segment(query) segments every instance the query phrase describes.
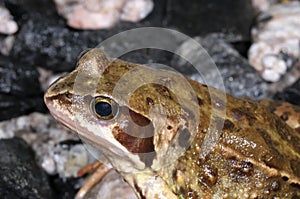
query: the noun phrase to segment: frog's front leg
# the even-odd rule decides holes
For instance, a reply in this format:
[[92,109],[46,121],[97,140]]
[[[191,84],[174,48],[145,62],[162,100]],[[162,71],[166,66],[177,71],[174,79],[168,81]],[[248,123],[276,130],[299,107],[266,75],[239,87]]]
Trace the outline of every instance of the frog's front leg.
[[147,172],[143,171],[143,172],[131,174],[127,174],[123,175],[126,180],[132,187],[135,191],[137,196],[141,199],[178,199],[179,197],[180,196],[176,196],[168,185],[161,177],[157,175],[152,171]]

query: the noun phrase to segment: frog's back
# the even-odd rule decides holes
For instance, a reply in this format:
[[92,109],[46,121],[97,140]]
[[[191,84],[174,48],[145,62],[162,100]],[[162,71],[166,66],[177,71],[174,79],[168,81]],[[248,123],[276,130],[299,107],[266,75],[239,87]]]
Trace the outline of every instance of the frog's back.
[[217,143],[212,150],[208,152],[206,156],[202,158],[200,154],[203,153],[202,145],[205,137],[209,132],[210,113],[213,112],[208,108],[211,104],[206,87],[199,84],[191,82],[198,94],[200,113],[200,119],[198,132],[193,142],[182,157],[181,156],[175,164],[161,170],[161,173],[169,184],[173,184],[173,188],[176,193],[187,198],[287,198],[300,198],[300,134],[290,127],[276,115],[271,113],[267,108],[253,101],[244,99],[236,99],[229,95],[227,96],[226,109],[226,116],[224,119],[224,125]]

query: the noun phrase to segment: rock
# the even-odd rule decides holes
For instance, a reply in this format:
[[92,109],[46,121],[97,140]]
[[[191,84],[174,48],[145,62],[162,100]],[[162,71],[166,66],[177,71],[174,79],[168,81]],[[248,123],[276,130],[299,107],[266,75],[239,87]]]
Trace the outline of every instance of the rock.
[[5,0],[13,14],[19,21],[17,22],[21,24],[20,30],[16,36],[14,44],[10,54],[13,57],[19,59],[22,63],[34,66],[44,67],[55,72],[64,72],[72,70],[76,65],[77,58],[80,53],[86,49],[95,47],[105,39],[122,31],[134,28],[146,26],[162,26],[163,10],[164,9],[163,5],[159,4],[155,7],[152,13],[144,20],[138,23],[119,23],[111,29],[105,31],[101,30],[93,31],[81,31],[68,28],[64,19],[57,15],[55,6],[51,0]]
[[257,11],[258,12],[265,12],[269,10],[272,6],[280,3],[285,3],[295,1],[299,1],[297,0],[252,0],[252,3],[254,7]]
[[89,154],[76,135],[68,129],[56,121],[53,117],[48,114],[32,113],[32,114],[15,118],[7,121],[0,122],[0,139],[16,138],[21,138],[27,142],[32,148],[36,154],[35,159],[40,168],[43,168],[49,176],[51,182],[51,186],[54,186],[55,194],[59,198],[73,198],[80,183],[83,179],[77,178],[77,173],[82,167],[95,160],[93,156]]
[[121,13],[120,18],[122,20],[132,22],[137,22],[145,18],[153,9],[154,5],[152,0],[128,0],[124,6]]
[[4,36],[6,37],[0,36],[0,54],[7,56],[9,55],[13,46],[15,38],[13,35],[9,35],[11,36]]
[[263,12],[269,10],[270,7],[275,4],[279,2],[279,0],[252,0],[252,3],[254,7],[257,11],[258,12]]
[[[53,175],[55,176],[50,176],[49,179],[53,188],[55,191],[57,197],[55,198],[68,199],[74,199],[79,185],[80,180],[77,179],[79,178],[61,178],[57,175]],[[92,199],[94,198],[89,198]]]
[[75,1],[55,0],[55,1],[59,14],[66,18],[69,26],[78,29],[102,29],[109,28],[113,27],[120,17],[120,12],[126,0],[113,0],[107,1],[95,0],[79,1]]
[[258,24],[252,31],[252,35],[254,42],[250,48],[248,53],[249,61],[261,75],[264,79],[271,82],[278,82],[282,76],[285,75],[288,70],[293,67],[300,55],[300,2],[291,2],[273,6],[267,11],[258,17]]
[[[61,178],[77,177],[77,173],[80,169],[89,164],[89,159],[92,159],[91,154],[88,153],[88,152],[82,143],[78,142],[74,142],[71,144],[65,143],[61,143],[52,147],[50,153],[45,157],[43,157],[43,160],[42,164],[43,168],[48,168],[47,172],[50,173],[58,173]],[[49,161],[50,159],[50,164],[53,164],[49,165]],[[51,168],[51,170],[48,169]],[[52,165],[54,166],[53,168]]]
[[72,30],[66,27],[65,21],[57,14],[54,3],[50,0],[4,0],[7,6],[15,17],[20,25],[21,24],[19,33],[16,35],[14,45],[11,50],[10,55],[25,64],[33,66],[38,66],[52,69],[54,71],[69,71],[75,67],[76,59],[80,52],[87,48],[96,46],[101,41],[103,37],[91,32],[81,32]]
[[[215,34],[211,34],[203,38],[197,37],[193,38],[202,45],[208,53],[212,59],[212,61],[206,59],[211,59],[207,56],[203,58],[206,60],[201,59],[197,60],[200,57],[195,50],[190,48],[189,42],[192,42],[192,40],[188,40],[182,44],[179,50],[186,56],[192,58],[194,55],[196,60],[201,66],[207,62],[215,63],[223,79],[218,81],[209,81],[215,83],[209,86],[217,87],[217,88],[221,86],[214,82],[217,82],[223,81],[226,91],[236,96],[247,96],[253,99],[261,99],[266,98],[271,96],[268,90],[268,85],[263,80],[249,64],[246,59],[239,55],[239,53],[228,43],[224,39],[224,35]],[[176,57],[172,60],[172,66],[178,66],[174,68],[179,71],[189,75],[191,77],[197,81],[205,83],[205,81],[194,68],[183,60]],[[216,78],[216,74],[207,73],[205,78],[212,80]],[[200,54],[204,54],[205,52],[200,52]],[[209,65],[203,67],[211,67]]]
[[40,87],[38,80],[39,76],[39,74],[37,70],[33,67],[29,65],[18,63],[17,61],[10,59],[6,57],[0,57],[0,77],[1,75],[0,84],[0,92],[4,94],[10,94],[18,96],[37,96],[41,94],[42,93]]
[[177,0],[173,0],[167,2],[167,23],[169,26],[177,28],[184,33],[195,36],[197,35],[204,36],[209,33],[218,32],[222,32],[229,35],[233,35],[232,39],[236,41],[250,40],[250,28],[252,24],[254,17],[254,10],[250,1],[237,1],[225,0],[221,1],[215,0],[191,0],[187,1]]
[[61,0],[55,0],[56,5],[59,13],[67,19],[67,22],[70,27],[78,29],[105,29],[113,27],[120,19],[125,21],[136,22],[140,21],[144,18],[151,12],[153,8],[153,4],[152,0],[93,0],[82,1],[78,0],[77,1]]
[[37,97],[29,98],[31,97],[22,99],[18,96],[8,96],[0,94],[0,102],[1,100],[0,106],[1,112],[0,121],[6,120],[15,117],[25,114],[28,114],[34,111],[38,111],[45,112],[46,108],[43,102],[42,98],[35,98]]
[[[35,152],[38,165],[46,171],[50,176],[51,186],[53,186],[55,191],[54,193],[60,197],[58,198],[74,198],[76,191],[74,190],[79,188],[83,181],[83,178],[81,179],[76,178],[78,170],[95,160],[93,156],[88,152],[83,144],[79,140],[75,134],[55,121],[49,114],[34,113],[29,115],[16,118],[9,121],[0,122],[0,139],[16,137],[24,139],[33,149]],[[115,175],[113,176],[109,175],[100,182],[101,186],[96,186],[93,190],[92,196],[96,191],[96,194],[101,193],[100,195],[105,194],[106,198],[114,199],[114,196],[127,196],[127,198],[133,198],[134,194],[133,190],[124,182],[118,174],[114,171]],[[112,194],[111,190],[116,190]]]
[[18,137],[23,139],[32,147],[36,154],[36,159],[39,165],[50,175],[58,175],[63,178],[70,177],[77,177],[77,171],[94,159],[85,149],[75,134],[55,121],[49,114],[33,113],[32,114],[15,118],[8,121],[0,122],[0,138],[7,138]]
[[0,6],[0,32],[1,34],[5,34],[10,35],[16,33],[18,31],[18,27],[17,23],[13,20],[12,21],[12,16],[10,14],[9,10],[8,10],[4,7]]
[[47,176],[45,173],[35,162],[34,154],[30,147],[22,139],[16,138],[11,139],[4,139],[0,140],[0,192],[1,198],[24,198],[49,199],[54,198],[53,191],[51,190]]
[[300,80],[299,78],[297,82],[296,82],[291,86],[280,92],[276,93],[276,96],[275,94],[274,99],[278,99],[277,100],[289,102],[296,105],[300,106]]
[[39,75],[35,68],[25,64],[21,64],[15,61],[14,59],[5,57],[0,57],[0,102],[1,100],[0,107],[2,111],[0,117],[0,121],[3,120],[18,116],[18,115],[27,114],[33,111],[45,111],[46,109],[42,99],[43,95],[39,83],[38,79]]

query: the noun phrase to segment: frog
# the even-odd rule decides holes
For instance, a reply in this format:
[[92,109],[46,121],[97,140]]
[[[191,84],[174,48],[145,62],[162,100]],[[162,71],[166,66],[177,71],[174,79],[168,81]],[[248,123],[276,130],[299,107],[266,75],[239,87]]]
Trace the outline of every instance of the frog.
[[[103,153],[110,166],[101,166],[100,176],[104,175],[111,169],[115,169],[131,187],[140,199],[248,198],[287,198],[294,199],[300,197],[300,134],[294,123],[290,126],[279,116],[283,111],[274,113],[274,109],[268,107],[269,102],[259,102],[246,98],[238,98],[183,76],[178,76],[176,72],[163,69],[156,69],[140,64],[128,62],[110,57],[103,51],[98,48],[93,48],[83,53],[80,57],[74,70],[56,81],[49,87],[44,96],[44,101],[54,118],[77,133],[84,142]],[[185,88],[183,82],[187,82],[190,89]],[[171,74],[166,76],[157,74]]]

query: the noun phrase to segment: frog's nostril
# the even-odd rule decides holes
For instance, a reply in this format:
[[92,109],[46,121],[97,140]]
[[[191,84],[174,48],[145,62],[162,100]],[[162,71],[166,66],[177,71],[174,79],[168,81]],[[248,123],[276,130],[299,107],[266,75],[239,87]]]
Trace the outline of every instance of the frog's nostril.
[[168,130],[172,130],[173,127],[169,125],[167,127]]

